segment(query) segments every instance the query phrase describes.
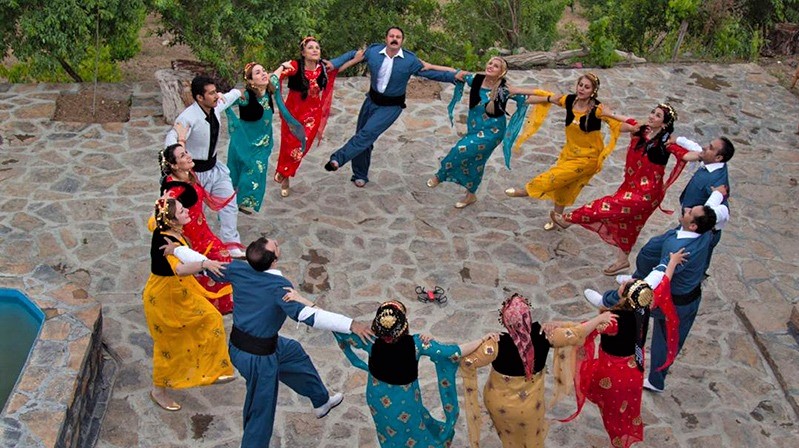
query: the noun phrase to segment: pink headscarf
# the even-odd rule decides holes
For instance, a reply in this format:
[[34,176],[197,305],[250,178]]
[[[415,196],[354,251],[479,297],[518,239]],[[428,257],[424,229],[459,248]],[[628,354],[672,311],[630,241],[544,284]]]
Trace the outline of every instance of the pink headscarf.
[[522,296],[517,293],[503,302],[500,312],[500,322],[508,331],[518,351],[524,365],[526,379],[531,379],[533,375],[534,361],[534,349],[530,335],[532,324],[532,319],[529,302]]

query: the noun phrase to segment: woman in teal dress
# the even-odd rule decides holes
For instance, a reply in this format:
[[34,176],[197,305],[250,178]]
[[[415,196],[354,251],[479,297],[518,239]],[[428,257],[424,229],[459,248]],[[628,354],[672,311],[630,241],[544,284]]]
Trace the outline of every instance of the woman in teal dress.
[[[239,116],[235,114],[233,106],[226,109],[230,139],[227,164],[230,171],[230,177],[237,194],[237,201],[240,211],[246,214],[259,211],[265,194],[267,166],[274,144],[273,138],[272,121],[275,105],[279,108],[293,133],[298,123],[290,115],[284,105],[279,90],[279,76],[286,67],[282,64],[272,75],[261,66],[253,61],[245,65],[244,74],[247,85],[242,95],[236,103],[239,107]],[[302,134],[301,142],[303,149],[305,145],[304,130],[300,127]]]
[[[454,435],[454,427],[459,414],[459,410],[455,380],[459,362],[462,354],[470,354],[486,340],[491,338],[498,339],[498,334],[489,334],[480,339],[459,346],[441,344],[424,336],[409,334],[405,307],[400,301],[389,301],[381,305],[372,324],[372,330],[377,337],[376,341],[365,343],[357,336],[334,333],[342,350],[353,365],[368,372],[366,399],[375,424],[379,442],[382,448],[404,448],[408,447],[429,448],[450,447]],[[435,364],[441,402],[443,406],[445,421],[440,421],[433,418],[423,404],[418,379],[418,363],[421,356],[427,356]],[[364,350],[369,356],[367,364],[354,353],[353,348]]]
[[[527,109],[525,102],[526,96],[533,94],[533,90],[515,88],[507,84],[505,77],[508,70],[506,61],[499,57],[493,57],[488,61],[484,74],[469,74],[464,77],[466,82],[471,88],[469,99],[469,110],[467,124],[467,134],[458,141],[443,160],[437,173],[427,181],[428,187],[433,188],[443,181],[456,183],[466,188],[466,196],[455,204],[455,208],[463,208],[475,202],[477,198],[475,194],[482,180],[485,165],[495,148],[504,140],[505,161],[508,168],[510,160],[510,147],[519,131]],[[517,107],[508,126],[506,118],[506,106],[509,99],[516,101]],[[464,84],[458,84],[450,108],[450,117],[454,107],[460,100]]]

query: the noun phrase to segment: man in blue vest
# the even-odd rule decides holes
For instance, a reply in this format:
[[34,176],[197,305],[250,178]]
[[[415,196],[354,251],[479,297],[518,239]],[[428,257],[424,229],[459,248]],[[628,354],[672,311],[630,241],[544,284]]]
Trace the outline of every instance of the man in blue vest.
[[[405,97],[407,85],[411,75],[417,75],[437,81],[454,83],[456,79],[462,80],[462,75],[451,68],[446,71],[432,70],[425,70],[426,65],[413,53],[402,48],[405,33],[398,27],[392,27],[387,30],[385,44],[372,44],[365,51],[363,59],[367,64],[371,75],[370,88],[359,113],[355,135],[342,147],[331,155],[329,162],[325,166],[326,171],[334,171],[351,160],[353,173],[351,180],[358,187],[363,187],[368,181],[368,174],[374,142],[394,123],[405,107]],[[328,69],[342,65],[354,57],[356,51],[352,50],[328,62]]]
[[[321,418],[344,400],[341,392],[331,395],[323,383],[309,356],[298,341],[278,335],[287,317],[318,329],[348,334],[355,333],[365,341],[373,336],[370,326],[339,314],[326,311],[316,306],[307,306],[302,303],[304,299],[293,289],[290,281],[283,276],[277,265],[281,252],[276,240],[261,237],[246,248],[246,261],[234,260],[226,266],[222,275],[206,272],[215,281],[232,283],[235,307],[229,345],[231,361],[246,381],[247,391],[243,411],[243,430],[242,448],[267,448],[272,435],[277,402],[278,381],[311,400],[316,418]],[[204,260],[204,256],[186,247],[167,245],[165,251],[174,251],[174,255],[185,262]]]
[[[680,195],[680,204],[683,209],[705,204],[714,189],[724,185],[727,191],[722,204],[729,208],[728,199],[730,190],[727,162],[733,157],[735,150],[733,143],[727,137],[722,137],[712,140],[707,146],[703,147],[685,137],[678,137],[675,142],[679,145],[692,151],[701,150],[700,157],[701,166],[692,177]],[[722,230],[728,220],[722,220],[713,227],[707,262],[709,266],[713,251],[720,240]]]

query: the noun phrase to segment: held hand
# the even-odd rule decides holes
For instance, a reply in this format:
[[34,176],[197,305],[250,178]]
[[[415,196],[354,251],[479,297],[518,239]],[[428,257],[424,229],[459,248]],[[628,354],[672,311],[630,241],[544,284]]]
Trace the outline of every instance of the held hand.
[[176,122],[173,127],[177,134],[177,138],[179,142],[181,141],[185,141],[189,130],[190,128],[189,124],[185,124],[178,122]]
[[727,197],[729,193],[728,189],[726,185],[721,185],[717,187],[712,187],[710,188],[714,191],[717,191],[723,195],[725,197]]
[[225,97],[223,96],[225,95],[220,92],[217,92],[217,100],[222,103],[225,103],[226,101]]
[[430,344],[431,341],[433,341],[433,336],[429,334],[424,334],[424,333],[419,335],[421,342],[426,345]]
[[631,132],[635,134],[638,133],[644,124],[640,123],[639,123],[633,126]]
[[609,324],[615,323],[617,319],[617,315],[609,311],[605,311],[600,314],[599,319],[600,317],[600,323]]
[[362,341],[362,342],[367,343],[373,341],[375,336],[371,329],[369,325],[359,322],[353,320],[350,329],[352,333],[357,335]]
[[482,342],[486,342],[490,340],[492,340],[496,342],[498,342],[500,337],[500,334],[496,332],[490,332],[483,336],[482,341]]
[[690,252],[686,252],[684,247],[675,253],[670,253],[670,264],[675,263],[679,265],[683,263],[688,260]]
[[175,248],[182,246],[177,242],[173,242],[165,238],[164,237],[164,241],[167,243],[164,245],[159,247],[159,249],[163,251],[163,255],[166,256],[170,255],[174,255]]
[[328,60],[324,60],[324,64],[326,69],[328,72],[331,71],[335,70],[335,67],[332,62]]
[[352,60],[357,63],[359,63],[363,61],[364,60],[365,50],[364,48],[361,48],[357,51],[356,51],[355,55]]
[[673,132],[668,139],[668,144],[676,144],[677,137]]
[[456,80],[461,82],[465,82],[465,76],[469,74],[469,72],[463,70],[455,74],[455,78]]
[[540,335],[541,334],[548,334],[559,327],[558,323],[554,322],[545,322],[545,323],[541,325]]
[[222,276],[228,262],[221,262],[214,260],[207,259],[202,263],[205,269],[213,273],[218,276]]
[[282,298],[286,303],[291,301],[300,303],[306,306],[311,307],[315,306],[314,302],[313,302],[308,299],[303,297],[299,292],[294,289],[290,287],[284,287],[283,289],[287,291],[287,294]]

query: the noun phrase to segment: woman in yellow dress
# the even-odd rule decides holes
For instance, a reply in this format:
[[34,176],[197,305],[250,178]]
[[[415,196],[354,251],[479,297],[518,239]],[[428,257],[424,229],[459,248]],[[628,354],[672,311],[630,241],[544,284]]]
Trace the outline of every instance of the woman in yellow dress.
[[[560,216],[566,207],[573,204],[582,189],[601,168],[604,161],[614,148],[620,132],[622,122],[616,119],[612,112],[596,98],[600,84],[599,78],[591,72],[578,78],[576,93],[557,97],[550,93],[528,97],[527,102],[536,105],[515,145],[517,149],[526,139],[535,134],[546,116],[550,105],[554,103],[566,109],[565,131],[566,142],[555,165],[548,170],[529,181],[524,188],[509,188],[504,191],[509,197],[531,197],[553,201],[553,209],[550,215]],[[601,130],[602,121],[610,126],[610,140],[606,145]],[[552,230],[556,226],[551,220],[544,226],[544,230]]]
[[149,227],[153,232],[151,247],[151,273],[143,292],[143,308],[153,343],[153,388],[150,394],[152,400],[165,410],[176,411],[182,407],[168,395],[167,389],[188,388],[233,380],[233,368],[229,358],[222,316],[207,299],[214,294],[223,295],[232,293],[229,285],[215,293],[207,292],[193,276],[206,270],[219,272],[226,263],[205,259],[183,264],[173,255],[165,255],[162,248],[170,243],[188,246],[180,227],[190,221],[188,209],[174,199],[161,198],[155,204],[155,218]]
[[556,395],[555,400],[572,384],[574,362],[576,350],[565,350],[561,348],[570,346],[574,349],[583,344],[585,337],[598,327],[607,327],[616,317],[607,311],[582,324],[567,322],[551,322],[542,324],[533,320],[529,302],[517,293],[502,303],[499,320],[507,331],[500,334],[499,340],[488,339],[476,350],[461,360],[468,433],[471,448],[479,448],[481,422],[476,369],[490,363],[492,368],[483,391],[484,402],[502,444],[503,448],[542,448],[546,438],[548,426],[545,420],[544,371],[549,350],[555,346]]

